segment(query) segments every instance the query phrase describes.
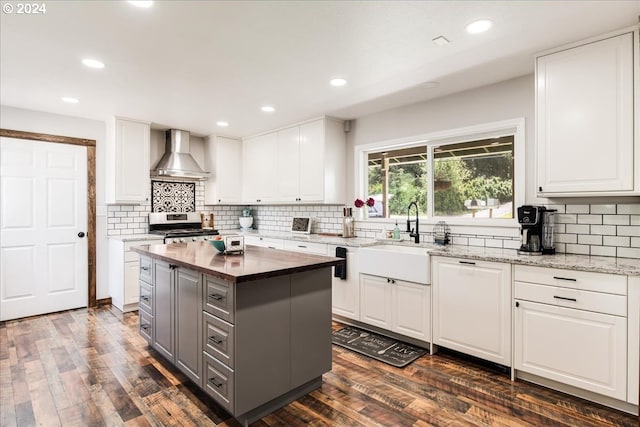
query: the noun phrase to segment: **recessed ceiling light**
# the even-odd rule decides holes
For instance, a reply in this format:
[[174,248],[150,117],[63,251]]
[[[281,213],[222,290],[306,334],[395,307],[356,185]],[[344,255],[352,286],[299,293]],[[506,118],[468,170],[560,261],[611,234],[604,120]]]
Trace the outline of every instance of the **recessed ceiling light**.
[[486,19],[480,19],[467,24],[465,28],[468,33],[472,34],[476,34],[484,32],[491,28],[493,21]]
[[216,125],[220,127],[225,127],[229,126],[229,123],[225,121],[218,121],[217,120]]
[[148,8],[152,6],[153,2],[152,0],[143,0],[139,1],[129,0],[129,3],[137,7],[144,8]]
[[262,106],[261,109],[264,112],[274,112],[275,110],[275,108],[274,107],[269,105],[264,105],[266,106]]
[[82,63],[86,66],[92,68],[101,69],[105,67],[104,63],[98,60],[87,58],[83,59],[82,58]]
[[437,37],[432,39],[432,42],[435,44],[439,46],[443,46],[449,44],[450,42],[448,39],[443,36],[439,36]]
[[80,101],[76,98],[72,97],[62,97],[61,100],[67,103],[75,104],[79,102]]
[[346,79],[342,78],[334,78],[330,80],[330,84],[333,86],[338,87],[345,86],[347,83]]

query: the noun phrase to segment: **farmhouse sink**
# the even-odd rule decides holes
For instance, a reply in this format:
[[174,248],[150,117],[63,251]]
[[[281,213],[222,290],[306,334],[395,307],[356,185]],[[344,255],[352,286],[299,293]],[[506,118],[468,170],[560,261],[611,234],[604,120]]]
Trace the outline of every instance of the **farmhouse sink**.
[[430,262],[427,248],[384,244],[365,247],[360,248],[359,253],[360,271],[361,273],[425,284],[430,284]]

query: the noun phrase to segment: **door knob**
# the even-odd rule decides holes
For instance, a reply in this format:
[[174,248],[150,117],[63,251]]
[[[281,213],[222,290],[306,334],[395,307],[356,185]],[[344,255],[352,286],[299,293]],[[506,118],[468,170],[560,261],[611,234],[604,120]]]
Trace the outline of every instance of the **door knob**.
[[85,237],[85,233],[84,232],[80,232],[76,235],[80,238],[81,238]]

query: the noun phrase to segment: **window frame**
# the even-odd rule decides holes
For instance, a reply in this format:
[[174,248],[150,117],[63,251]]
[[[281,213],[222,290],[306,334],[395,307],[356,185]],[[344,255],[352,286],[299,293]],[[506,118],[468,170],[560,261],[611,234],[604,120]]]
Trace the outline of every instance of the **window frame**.
[[[388,140],[385,140],[354,146],[354,169],[355,173],[354,186],[356,197],[368,197],[368,153],[426,145],[428,158],[427,166],[428,178],[427,186],[429,195],[427,207],[427,217],[419,217],[424,224],[434,224],[440,221],[445,221],[451,225],[505,227],[519,227],[515,213],[516,207],[524,204],[525,200],[525,118],[520,118],[506,120],[476,125]],[[513,198],[514,218],[505,219],[501,218],[468,218],[452,216],[434,216],[434,201],[433,174],[434,148],[446,145],[497,137],[507,135],[513,135],[514,173],[514,193]],[[381,223],[396,223],[394,218],[374,218],[366,220]]]

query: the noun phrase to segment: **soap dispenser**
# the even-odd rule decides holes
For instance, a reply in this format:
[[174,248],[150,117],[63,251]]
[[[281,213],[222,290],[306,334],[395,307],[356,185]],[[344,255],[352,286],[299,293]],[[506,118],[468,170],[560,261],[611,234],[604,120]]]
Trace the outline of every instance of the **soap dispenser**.
[[397,223],[397,219],[396,221],[395,227],[393,230],[393,239],[395,240],[399,240],[400,238],[400,230]]

